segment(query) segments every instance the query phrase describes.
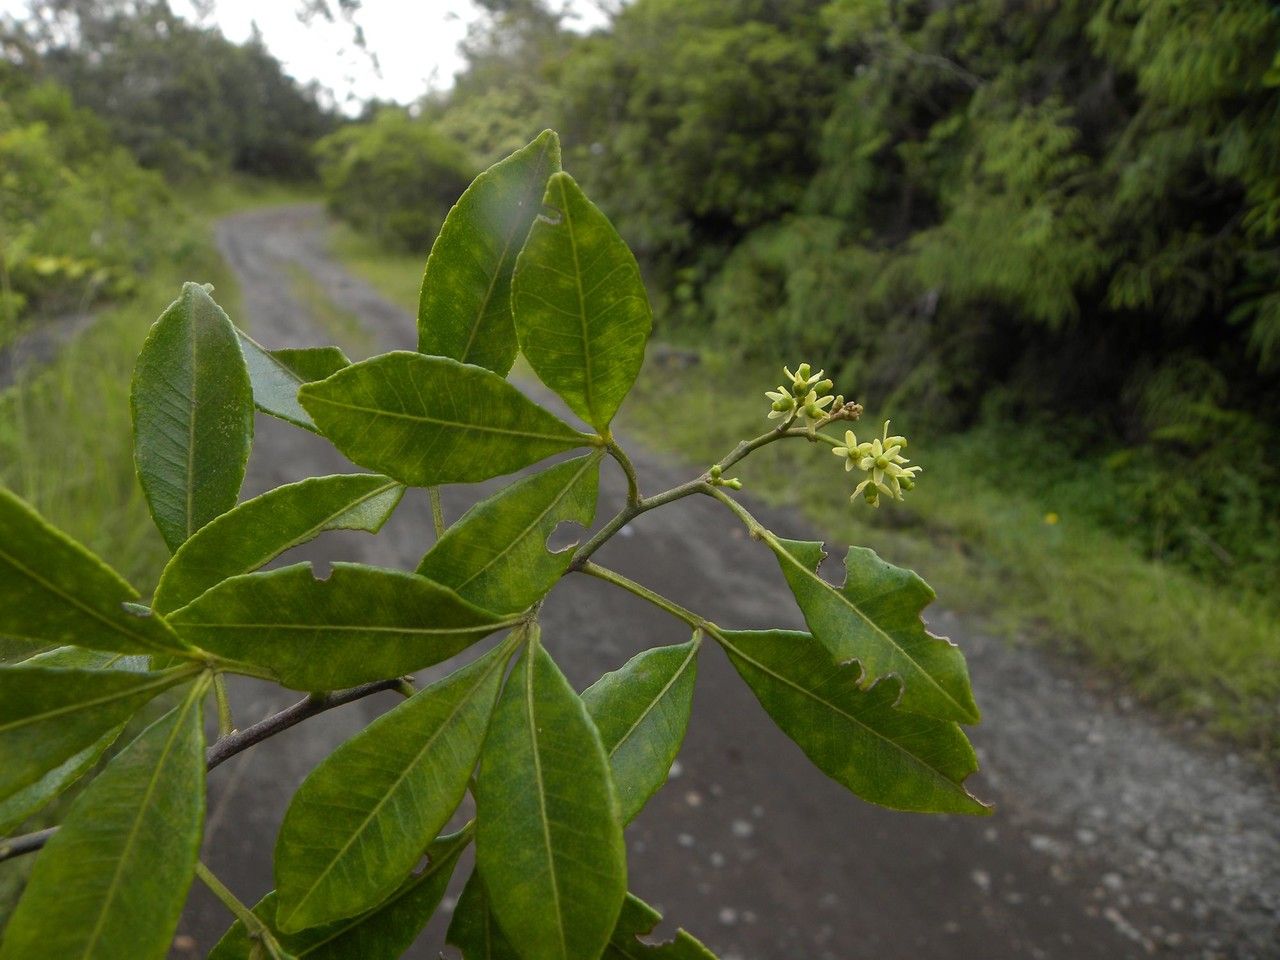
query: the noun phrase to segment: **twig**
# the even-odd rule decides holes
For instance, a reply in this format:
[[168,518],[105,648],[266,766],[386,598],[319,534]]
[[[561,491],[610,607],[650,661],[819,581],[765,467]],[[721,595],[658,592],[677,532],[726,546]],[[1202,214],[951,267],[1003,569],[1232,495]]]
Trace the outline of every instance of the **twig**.
[[[399,677],[374,682],[337,692],[313,695],[241,731],[220,738],[206,750],[206,770],[212,770],[232,757],[254,745],[323,712],[387,690],[399,690],[406,679]],[[45,845],[58,828],[52,827],[40,831],[0,841],[0,862],[37,851]]]

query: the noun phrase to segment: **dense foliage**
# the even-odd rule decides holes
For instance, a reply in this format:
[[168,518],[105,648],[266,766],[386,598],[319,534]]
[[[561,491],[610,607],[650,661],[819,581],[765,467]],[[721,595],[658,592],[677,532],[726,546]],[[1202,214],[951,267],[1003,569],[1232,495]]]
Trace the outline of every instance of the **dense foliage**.
[[257,35],[244,44],[231,43],[216,30],[193,25],[173,12],[165,0],[38,0],[29,16],[0,24],[12,55],[29,71],[60,82],[75,93],[76,101],[104,121],[117,141],[130,149],[142,164],[178,179],[190,179],[227,169],[286,179],[304,179],[315,175],[310,149],[316,139],[334,127],[333,114],[321,105],[317,87],[304,88],[285,73]]
[[[0,960],[74,956],[90,960],[158,960],[166,954],[193,878],[199,877],[237,919],[209,956],[215,960],[393,960],[407,951],[435,913],[463,850],[474,840],[475,864],[447,931],[466,960],[616,960],[640,957],[715,960],[688,932],[660,945],[641,940],[662,918],[629,893],[624,828],[665,783],[688,728],[701,648],[717,644],[765,711],[825,774],[864,800],[901,811],[982,815],[991,811],[964,786],[978,761],[963,728],[980,720],[962,652],[926,629],[921,614],[935,596],[924,580],[859,546],[848,549],[839,586],[818,575],[824,544],[782,538],[764,526],[732,494],[741,484],[725,473],[767,444],[801,442],[840,475],[856,472],[853,500],[902,499],[917,479],[900,434],[858,440],[851,429],[863,408],[831,393],[832,380],[800,363],[759,412],[770,426],[691,479],[649,497],[610,426],[640,372],[651,327],[650,304],[632,251],[562,166],[557,134],[547,131],[476,178],[453,207],[431,251],[422,285],[419,352],[395,351],[352,364],[332,346],[270,351],[237,328],[203,285],[188,283],[152,327],[135,365],[131,400],[137,476],[171,556],[151,601],[8,490],[0,487],[0,662],[0,718],[0,831],[18,824],[88,772],[137,714],[163,693],[170,707],[115,754],[81,791],[56,829],[0,842],[0,859],[39,851],[26,891],[4,926]],[[706,496],[775,558],[809,630],[730,630],[595,562],[596,551],[641,515],[689,496]],[[292,798],[275,845],[275,889],[250,909],[200,862],[207,770],[263,739],[330,708],[391,688],[407,697],[317,765]],[[670,614],[686,642],[649,647],[578,694],[541,642],[540,605],[563,577],[593,576]],[[434,511],[435,539],[413,572],[337,561],[323,579],[305,562],[263,571],[274,558],[330,529],[380,530],[411,486],[481,482],[535,466],[558,454],[574,454],[504,486],[449,525]],[[257,409],[322,436],[356,465],[379,472],[310,478],[240,501]],[[305,701],[238,732],[222,686],[231,674],[310,692]],[[518,353],[579,420],[573,425],[533,401],[505,378]],[[597,491],[606,456],[614,460],[628,487],[622,508],[596,528]],[[504,637],[420,691],[404,676],[451,660],[501,632]],[[581,543],[552,551],[548,539],[565,520],[592,530]],[[220,737],[206,752],[202,712],[217,701]],[[446,835],[456,815],[470,792],[475,817]]]
[[181,232],[173,229],[174,210],[168,189],[158,175],[141,169],[129,152],[116,144],[105,127],[92,114],[74,105],[66,91],[52,84],[34,84],[21,72],[0,63],[0,344],[17,329],[17,320],[38,310],[53,312],[84,306],[98,298],[127,294],[160,251],[182,242]]
[[[941,427],[1032,425],[1037,447],[1080,469],[1074,503],[1152,552],[1214,577],[1257,583],[1280,559],[1280,77],[1280,15],[1267,0],[1024,4],[1001,0],[931,3],[869,0],[634,0],[605,29],[583,36],[567,29],[548,3],[497,3],[467,44],[468,66],[451,93],[422,104],[422,124],[443,131],[483,159],[510,149],[521,123],[553,122],[566,132],[566,149],[649,268],[663,336],[727,345],[749,357],[769,357],[781,341],[839,358],[838,372],[865,397]],[[1049,474],[975,463],[993,482],[1033,491]]]

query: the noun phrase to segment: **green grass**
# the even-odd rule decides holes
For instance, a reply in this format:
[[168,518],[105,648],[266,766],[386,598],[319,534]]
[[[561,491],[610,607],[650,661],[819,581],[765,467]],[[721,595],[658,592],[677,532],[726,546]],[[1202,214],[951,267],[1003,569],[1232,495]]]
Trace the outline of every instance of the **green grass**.
[[326,334],[329,342],[340,347],[352,359],[361,359],[368,356],[373,349],[374,337],[354,313],[336,305],[309,270],[297,263],[287,263],[285,267],[290,293],[296,301],[306,309],[308,315]]
[[[937,589],[943,605],[980,618],[985,627],[1016,642],[1027,641],[1087,661],[1171,716],[1194,717],[1209,729],[1273,759],[1280,748],[1280,608],[1261,583],[1253,591],[1204,582],[1180,568],[1147,558],[1133,543],[1108,532],[1090,519],[1094,505],[1065,499],[1073,485],[1065,482],[1046,498],[1002,488],[993,460],[1010,448],[1019,456],[1034,448],[1034,438],[1013,426],[952,437],[930,436],[922,424],[911,436],[913,460],[926,468],[920,483],[903,504],[888,504],[877,510],[847,500],[852,482],[826,447],[794,440],[764,448],[731,472],[745,480],[747,494],[770,503],[798,506],[835,546],[848,543],[868,545],[891,561],[917,570]],[[708,352],[696,366],[650,364],[621,414],[620,430],[700,466],[708,465],[739,441],[767,430],[765,391],[779,382],[780,370],[750,368]],[[388,252],[341,226],[332,235],[332,252],[391,299],[411,310],[416,307],[423,258]],[[870,435],[879,425],[869,412],[861,428]],[[1018,461],[1013,470],[1037,470],[1037,464]]]

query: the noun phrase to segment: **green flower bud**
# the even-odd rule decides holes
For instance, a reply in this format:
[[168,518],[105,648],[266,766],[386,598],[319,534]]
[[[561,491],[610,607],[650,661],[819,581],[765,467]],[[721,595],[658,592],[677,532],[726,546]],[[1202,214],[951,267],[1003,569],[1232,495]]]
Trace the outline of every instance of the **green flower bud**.
[[722,468],[717,464],[711,467],[708,474],[714,479],[718,479],[722,473]]

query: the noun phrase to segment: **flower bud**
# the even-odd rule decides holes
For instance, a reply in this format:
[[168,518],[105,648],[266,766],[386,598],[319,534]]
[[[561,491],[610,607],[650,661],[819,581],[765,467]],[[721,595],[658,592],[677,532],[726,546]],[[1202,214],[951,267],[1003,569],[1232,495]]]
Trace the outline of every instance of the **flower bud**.
[[718,479],[722,473],[722,468],[717,464],[711,467],[708,474],[714,479]]

